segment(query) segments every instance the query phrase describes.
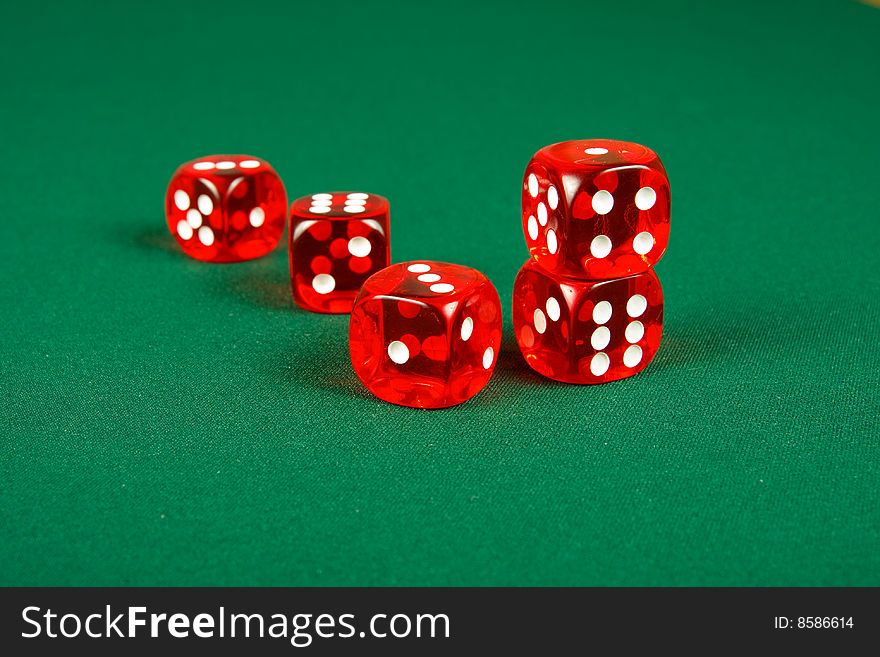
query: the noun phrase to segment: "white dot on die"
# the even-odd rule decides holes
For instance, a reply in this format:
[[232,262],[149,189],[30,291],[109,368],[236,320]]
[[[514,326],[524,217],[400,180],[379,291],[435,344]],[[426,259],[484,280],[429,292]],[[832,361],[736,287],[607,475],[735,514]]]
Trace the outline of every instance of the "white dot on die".
[[261,163],[257,160],[244,160],[239,163],[239,167],[245,169],[258,168]]
[[612,317],[612,305],[607,301],[599,301],[593,309],[592,318],[595,323],[601,325],[606,323]]
[[192,229],[196,229],[201,226],[203,221],[202,216],[200,212],[194,208],[191,209],[186,212],[186,220]]
[[536,240],[538,236],[538,224],[536,219],[533,215],[529,215],[527,223],[527,228],[529,237],[533,240]]
[[651,233],[645,231],[637,234],[633,240],[633,250],[640,255],[644,255],[650,252],[654,245],[654,239]]
[[193,230],[187,221],[182,220],[178,222],[176,229],[180,238],[184,240],[188,240],[192,238],[193,234]]
[[212,162],[199,162],[193,165],[193,167],[196,170],[202,171],[214,169],[216,165]]
[[327,294],[331,292],[335,289],[336,282],[333,276],[329,274],[319,274],[313,278],[312,285],[313,289],[319,294]]
[[206,216],[211,214],[213,210],[213,204],[212,200],[209,196],[205,195],[200,195],[197,200],[197,205],[199,210],[202,214]]
[[629,368],[632,368],[639,364],[642,358],[642,349],[637,345],[629,346],[624,353],[623,358],[624,365]]
[[548,252],[552,255],[556,253],[558,249],[558,241],[554,230],[549,228],[546,234]]
[[421,263],[417,263],[408,266],[408,271],[415,273],[422,273],[430,271],[430,266],[426,264]]
[[551,321],[556,322],[560,318],[561,314],[561,309],[558,301],[553,297],[548,297],[546,304],[546,309],[547,315]]
[[350,200],[365,200],[368,198],[368,194],[364,193],[349,193],[346,198]]
[[608,153],[608,149],[601,147],[592,147],[584,150],[585,153],[589,155],[602,155]]
[[395,340],[390,343],[387,350],[390,359],[395,363],[400,365],[406,363],[409,359],[410,354],[407,346],[403,342]]
[[604,352],[596,353],[591,360],[590,367],[591,373],[595,376],[601,376],[607,372],[610,364],[610,359]]
[[557,208],[559,199],[557,189],[553,186],[549,186],[547,193],[547,198],[548,204],[550,208],[555,210]]
[[537,178],[534,173],[528,176],[528,189],[529,193],[533,198],[537,196],[539,189],[539,184]]
[[538,221],[541,226],[546,226],[548,219],[548,215],[547,208],[543,202],[539,202],[537,209],[537,217]]
[[429,289],[435,293],[446,293],[454,291],[454,285],[447,283],[436,283],[431,285]]
[[629,316],[635,318],[641,316],[647,308],[647,299],[642,295],[636,294],[631,296],[626,305],[626,311]]
[[464,341],[468,341],[472,334],[474,325],[472,317],[466,317],[462,323],[460,333],[461,339]]
[[198,238],[201,243],[206,246],[210,246],[214,243],[215,237],[213,232],[209,226],[203,226],[198,229]]
[[222,170],[227,170],[235,168],[235,163],[231,161],[221,161],[216,164],[216,168]]
[[343,208],[346,213],[361,213],[365,211],[365,208],[362,206],[347,205]]
[[314,199],[311,203],[312,206],[332,206],[333,203],[331,199]]
[[309,208],[309,213],[315,213],[319,214],[328,213],[331,211],[331,207],[327,206],[313,206]]
[[494,350],[492,347],[488,347],[485,351],[483,355],[482,362],[483,367],[488,370],[491,367],[494,360]]
[[536,331],[540,334],[542,334],[546,331],[547,325],[546,318],[543,311],[540,309],[536,309],[533,316],[533,319]]
[[598,326],[593,332],[591,336],[591,346],[598,351],[600,351],[606,348],[610,342],[610,336],[611,338],[610,330],[605,326]]
[[371,251],[371,243],[366,237],[358,236],[349,240],[348,245],[348,249],[350,254],[356,257],[366,257]]
[[433,273],[420,274],[422,275],[417,276],[417,280],[426,283],[433,283],[438,281],[442,278],[440,275]]
[[654,189],[650,187],[643,187],[638,190],[635,196],[635,203],[638,209],[643,211],[648,210],[653,207],[656,201],[656,193]]
[[625,338],[630,343],[636,343],[643,338],[645,330],[644,325],[639,321],[633,321],[628,324],[625,330]]
[[614,203],[613,195],[609,192],[605,190],[599,190],[592,198],[592,208],[597,214],[604,215],[609,213],[613,207]]
[[332,195],[328,193],[321,193],[310,196],[313,201],[332,201]]
[[260,207],[255,207],[250,211],[249,216],[249,223],[254,227],[259,227],[264,224],[265,218],[265,211]]
[[605,235],[598,235],[591,241],[590,248],[591,255],[596,258],[605,258],[610,254],[612,247],[612,243],[609,237]]
[[189,209],[190,203],[190,199],[188,195],[184,190],[178,190],[174,192],[173,198],[175,206],[181,211],[185,211]]

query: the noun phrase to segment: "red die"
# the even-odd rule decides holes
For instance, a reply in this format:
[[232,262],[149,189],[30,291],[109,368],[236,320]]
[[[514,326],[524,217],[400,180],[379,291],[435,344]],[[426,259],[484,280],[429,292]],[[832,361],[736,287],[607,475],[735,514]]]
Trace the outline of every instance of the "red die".
[[351,311],[356,296],[367,278],[390,263],[389,216],[389,201],[382,196],[357,192],[334,192],[303,197],[293,203],[291,209],[289,235],[290,268],[293,297],[298,305],[309,311],[329,313],[347,313]]
[[166,216],[169,228],[185,252],[196,259],[214,262],[234,262],[247,260],[263,256],[276,247],[284,230],[287,201],[284,187],[278,175],[267,162],[245,155],[216,155],[201,158],[181,165],[171,179],[166,196]]
[[561,142],[541,149],[533,156],[526,169],[522,191],[522,222],[527,244],[533,258],[547,270],[557,274],[596,280],[624,276],[645,271],[660,259],[667,247],[670,223],[670,191],[666,172],[657,155],[646,147],[629,142],[596,139]]
[[355,303],[350,322],[350,354],[355,373],[371,392],[383,400],[400,405],[423,408],[440,408],[462,403],[477,394],[486,384],[491,376],[500,346],[502,327],[502,313],[498,294],[491,282],[479,271],[465,266],[435,262],[421,261],[393,265],[371,276],[365,283]]
[[602,383],[632,376],[645,368],[655,355],[661,341],[663,312],[663,296],[659,280],[652,269],[637,275],[603,281],[588,281],[551,275],[530,259],[521,269],[514,283],[513,318],[515,336],[526,362],[536,371],[552,379],[570,383]]

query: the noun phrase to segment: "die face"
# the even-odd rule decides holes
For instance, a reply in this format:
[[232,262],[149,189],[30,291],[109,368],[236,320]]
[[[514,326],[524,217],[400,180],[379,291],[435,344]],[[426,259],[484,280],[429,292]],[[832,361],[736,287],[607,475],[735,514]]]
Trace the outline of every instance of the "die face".
[[389,203],[385,197],[375,194],[353,191],[345,192],[329,192],[313,194],[296,199],[291,205],[291,213],[303,219],[316,219],[321,218],[344,219],[357,218],[362,219],[388,217]]
[[185,253],[199,260],[214,262],[236,262],[261,257],[276,247],[283,233],[286,217],[286,193],[280,178],[267,162],[248,155],[216,155],[197,159],[180,166],[170,181],[166,196],[166,217],[169,228]]
[[525,360],[534,370],[547,377],[562,381],[576,382],[578,378],[572,378],[572,373],[577,370],[573,365],[573,344],[571,338],[571,321],[573,304],[586,286],[582,285],[577,286],[565,285],[529,260],[521,269],[514,282],[513,319],[515,336]]
[[552,379],[570,383],[597,384],[629,377],[643,370],[656,354],[662,336],[663,298],[661,286],[653,270],[627,277],[596,282],[555,277],[530,260],[519,272],[514,287],[513,319],[516,338],[526,362],[538,372]]
[[291,206],[289,236],[289,254],[293,298],[300,307],[313,312],[334,313],[347,313],[351,311],[355,299],[365,281],[372,275],[390,263],[389,216],[389,203],[384,197],[360,192],[335,192],[311,195],[296,200]]
[[458,303],[476,287],[489,281],[482,273],[475,269],[461,265],[431,261],[412,261],[387,267],[373,275],[364,283],[362,294],[386,295],[419,300],[445,313],[450,305]]
[[668,244],[671,206],[668,179],[663,165],[653,151],[641,145],[613,140],[579,140],[550,145],[538,151],[527,166],[522,189],[523,228],[530,254],[546,270],[561,275],[596,280],[625,276],[646,271],[661,258]]
[[490,281],[476,270],[458,265],[426,261],[394,264],[374,275],[364,284],[352,312],[349,336],[351,360],[357,376],[372,393],[383,400],[400,405],[422,408],[440,408],[459,404],[476,395],[486,384],[491,376],[500,347],[502,325],[500,300]]
[[589,383],[600,383],[629,377],[643,370],[657,353],[662,336],[663,314],[663,294],[657,274],[651,269],[638,275],[596,283],[580,299],[574,310],[577,321],[573,322],[574,355],[579,374]]

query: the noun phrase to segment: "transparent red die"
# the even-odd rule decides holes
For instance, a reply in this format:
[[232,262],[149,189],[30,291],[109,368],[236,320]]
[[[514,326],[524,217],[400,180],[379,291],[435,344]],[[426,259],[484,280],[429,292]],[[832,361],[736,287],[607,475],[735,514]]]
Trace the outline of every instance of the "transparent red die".
[[454,264],[426,261],[415,261],[393,265],[373,275],[365,282],[352,310],[349,335],[350,353],[355,373],[372,393],[383,400],[400,405],[423,408],[440,408],[462,403],[482,390],[492,375],[501,344],[502,313],[497,290],[483,274],[472,268]]
[[530,259],[520,270],[514,284],[513,307],[513,322],[516,340],[526,361],[532,369],[549,378],[568,383],[597,384],[629,377],[643,370],[656,354],[661,340],[663,319],[663,295],[659,280],[653,270],[626,277],[599,281],[589,281],[552,275]]
[[298,199],[291,205],[289,236],[290,269],[293,298],[300,307],[313,312],[334,313],[349,313],[362,284],[373,274],[387,266],[390,261],[389,224],[390,220],[389,201],[382,196],[360,192],[334,192],[315,194]]
[[530,254],[544,269],[555,274],[595,280],[620,277],[645,271],[658,262],[668,245],[671,207],[669,183],[665,169],[655,152],[642,145],[616,140],[595,139],[562,142],[542,148],[533,156],[526,169],[522,186],[522,226]]
[[168,227],[185,253],[199,260],[214,262],[235,262],[248,260],[266,255],[276,247],[284,231],[287,205],[286,193],[280,177],[266,161],[247,155],[212,155],[193,160],[180,166],[174,174],[167,189],[165,207]]

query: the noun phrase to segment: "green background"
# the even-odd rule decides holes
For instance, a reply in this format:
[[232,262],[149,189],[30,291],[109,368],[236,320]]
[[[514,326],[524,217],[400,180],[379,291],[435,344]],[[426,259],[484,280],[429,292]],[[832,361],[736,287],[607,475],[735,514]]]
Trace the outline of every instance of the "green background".
[[[4,3],[0,24],[2,75],[0,264],[2,276],[2,465],[0,469],[0,583],[29,585],[880,585],[880,467],[878,461],[880,146],[880,9],[853,2],[500,2],[251,4],[211,2]],[[458,408],[433,413],[390,406],[370,397],[353,376],[347,356],[347,317],[311,315],[291,306],[284,249],[258,261],[221,267],[182,256],[163,223],[163,194],[172,171],[184,160],[219,151],[266,157],[281,174],[291,197],[334,189],[372,190],[392,199],[393,259],[440,259],[475,266],[493,279],[506,306],[505,339],[494,378],[482,394]],[[513,278],[527,256],[518,214],[521,174],[532,152],[553,141],[606,136],[645,143],[659,152],[672,178],[674,218],[669,251],[658,267],[667,303],[664,341],[655,361],[638,377],[598,387],[565,386],[538,377],[520,359],[508,321]]]

